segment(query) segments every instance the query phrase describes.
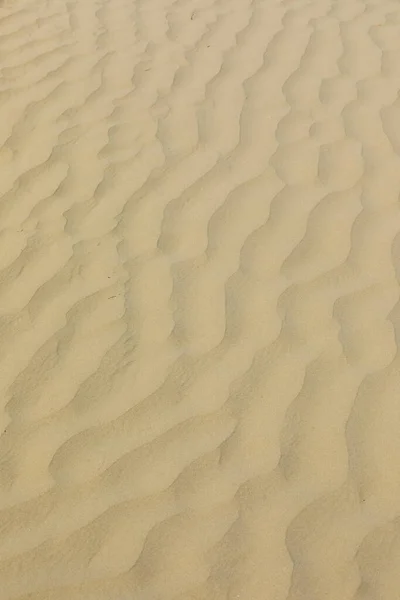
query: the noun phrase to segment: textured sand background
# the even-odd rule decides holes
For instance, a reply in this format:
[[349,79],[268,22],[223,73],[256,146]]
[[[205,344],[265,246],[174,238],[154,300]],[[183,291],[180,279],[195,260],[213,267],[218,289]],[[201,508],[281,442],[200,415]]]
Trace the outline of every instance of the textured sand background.
[[398,600],[400,596],[400,285],[400,3],[395,0],[2,0],[0,7],[0,343],[1,428],[0,447],[0,600]]

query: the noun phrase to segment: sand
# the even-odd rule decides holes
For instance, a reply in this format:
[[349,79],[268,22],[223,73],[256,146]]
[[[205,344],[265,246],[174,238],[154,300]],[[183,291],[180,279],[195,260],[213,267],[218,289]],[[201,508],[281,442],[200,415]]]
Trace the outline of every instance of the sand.
[[398,600],[400,596],[400,131],[400,4],[391,0],[1,0],[0,13],[0,600]]

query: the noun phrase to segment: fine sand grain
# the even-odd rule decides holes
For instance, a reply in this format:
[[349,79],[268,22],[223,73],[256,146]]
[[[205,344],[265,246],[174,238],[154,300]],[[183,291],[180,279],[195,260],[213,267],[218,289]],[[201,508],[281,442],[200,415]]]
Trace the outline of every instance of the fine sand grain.
[[0,600],[400,600],[400,239],[400,5],[398,0],[2,0],[0,9]]

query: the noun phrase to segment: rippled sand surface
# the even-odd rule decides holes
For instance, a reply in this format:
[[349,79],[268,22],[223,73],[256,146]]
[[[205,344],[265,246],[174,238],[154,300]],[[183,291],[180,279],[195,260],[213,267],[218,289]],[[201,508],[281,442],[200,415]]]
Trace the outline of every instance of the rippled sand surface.
[[397,600],[400,596],[400,206],[400,3],[389,0],[1,0],[0,15],[0,600]]

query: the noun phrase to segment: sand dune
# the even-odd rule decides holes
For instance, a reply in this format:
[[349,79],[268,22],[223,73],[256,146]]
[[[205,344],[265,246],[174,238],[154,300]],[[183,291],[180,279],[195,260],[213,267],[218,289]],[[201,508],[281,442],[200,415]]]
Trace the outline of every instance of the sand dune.
[[400,5],[392,0],[2,0],[0,6],[0,363],[1,408],[0,465],[0,600],[397,600],[400,596],[400,360],[398,351],[400,331]]

